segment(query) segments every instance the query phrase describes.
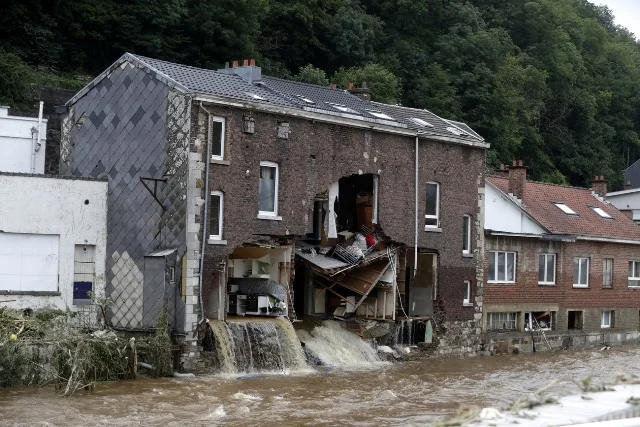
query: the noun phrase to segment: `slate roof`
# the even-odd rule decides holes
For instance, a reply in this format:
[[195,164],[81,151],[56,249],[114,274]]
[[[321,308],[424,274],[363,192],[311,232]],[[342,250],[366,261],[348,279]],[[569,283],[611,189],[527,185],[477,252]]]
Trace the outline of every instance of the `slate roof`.
[[[593,193],[591,189],[558,185],[531,181],[527,181],[525,185],[521,208],[552,234],[584,236],[631,240],[640,240],[640,228],[629,218],[612,205],[603,201]],[[486,179],[505,194],[508,194],[508,178],[491,176]],[[577,215],[570,215],[565,213],[554,204],[554,202],[562,202],[577,213]],[[611,219],[604,218],[597,214],[591,207],[598,207],[610,215]]]
[[625,182],[630,181],[632,188],[640,188],[640,159],[631,165],[623,171],[624,180]]

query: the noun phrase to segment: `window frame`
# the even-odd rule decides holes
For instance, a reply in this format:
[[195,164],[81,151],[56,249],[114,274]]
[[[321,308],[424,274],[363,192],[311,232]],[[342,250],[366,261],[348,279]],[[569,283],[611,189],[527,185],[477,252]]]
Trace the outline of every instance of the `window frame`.
[[[628,288],[632,288],[632,289],[636,288],[640,288],[640,283],[636,285],[631,285],[632,280],[640,282],[640,277],[640,276],[632,276],[628,275]],[[635,266],[636,264],[640,264],[640,260],[634,259],[630,259],[629,262],[629,267],[633,262],[634,268],[633,267],[634,274],[636,270]]]
[[[471,254],[471,222],[472,216],[466,213],[463,217],[463,245],[462,254]],[[465,230],[467,234],[466,239],[464,239],[464,234]],[[466,244],[466,249],[464,248]]]
[[567,203],[561,202],[552,202],[554,205],[564,213],[568,215],[578,216],[578,213],[566,204]]
[[[489,254],[494,257],[494,280],[487,278],[487,283],[509,284],[516,283],[517,277],[517,251],[494,250],[490,250]],[[498,269],[498,253],[505,253],[505,263],[504,280],[499,280]],[[513,266],[513,280],[507,280],[507,276],[508,254],[513,254],[514,265]],[[491,261],[489,259],[489,266],[491,265]],[[487,270],[489,275],[489,267]]]
[[[614,262],[614,258],[608,257],[604,257],[603,260],[603,269],[602,267],[603,275],[603,288],[606,289],[612,289],[613,287],[613,276]],[[611,267],[609,271],[610,275],[610,281],[609,286],[605,286],[605,263],[608,261],[612,262],[611,263]]]
[[[501,331],[518,331],[518,320],[519,312],[491,312],[487,314],[487,318],[486,329],[488,332]],[[494,328],[490,327],[496,322],[492,322],[492,317],[498,317],[497,321],[505,323],[513,324],[515,326],[512,328]],[[498,319],[501,317],[506,317],[506,322],[502,319]]]
[[[279,167],[278,163],[273,162],[269,161],[260,161],[260,167],[258,175],[258,179],[260,182],[260,169],[263,167],[268,167],[275,168],[275,179],[274,202],[274,211],[264,211],[260,210],[260,200],[258,200],[258,216],[277,217],[278,215],[278,210],[279,180]],[[260,191],[258,191],[258,199],[259,197]]]
[[467,307],[473,305],[471,301],[471,281],[469,280],[464,280],[463,283],[465,287],[465,289],[464,289],[466,297],[463,297],[463,306]]
[[[440,227],[440,183],[433,181],[429,181],[425,183],[425,212],[424,216],[425,220],[430,219],[436,219],[436,225],[430,225],[424,224],[425,231],[432,229],[439,229]],[[436,198],[435,215],[431,215],[426,213],[427,205],[428,200],[426,200],[426,190],[428,185],[436,185]]]
[[[538,261],[538,285],[556,285],[556,273],[557,257],[555,253],[539,253],[538,256],[539,260]],[[548,274],[547,268],[548,264],[547,263],[547,257],[553,256],[553,281],[548,281],[547,272]],[[544,280],[540,282],[540,257],[545,257],[544,268],[545,268],[544,275]]]
[[[573,288],[588,288],[589,286],[590,261],[590,257],[575,256],[577,257],[573,257],[573,262],[575,266],[576,259],[577,260],[585,260],[587,261],[586,266],[586,284],[576,283],[575,282],[575,277],[573,277]],[[580,280],[581,272],[582,271],[581,262],[579,265],[578,280]]]
[[[224,160],[224,152],[226,136],[226,118],[221,116],[211,116],[210,121],[210,128],[211,130],[209,138],[209,142],[211,149],[211,156],[210,160],[215,160],[220,161]],[[220,155],[214,155],[213,144],[213,137],[214,139],[213,130],[213,126],[214,122],[221,123],[220,148]]]
[[[604,329],[609,329],[613,327],[614,321],[613,322],[614,316],[614,311],[612,310],[603,310],[601,314],[601,328]],[[605,323],[605,316],[606,312],[608,315],[608,323]]]
[[220,200],[219,205],[218,217],[219,229],[219,234],[212,234],[211,225],[211,218],[209,218],[209,240],[222,240],[223,232],[223,222],[224,214],[223,216],[224,208],[224,192],[216,190],[210,192],[209,203],[211,208],[211,196],[219,196]]

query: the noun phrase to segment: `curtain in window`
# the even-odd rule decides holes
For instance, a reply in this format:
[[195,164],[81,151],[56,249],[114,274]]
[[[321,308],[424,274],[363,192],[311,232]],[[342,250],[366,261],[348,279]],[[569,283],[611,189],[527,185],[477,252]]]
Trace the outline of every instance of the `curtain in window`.
[[265,212],[275,212],[276,168],[268,166],[261,166],[260,171],[259,198],[259,210]]

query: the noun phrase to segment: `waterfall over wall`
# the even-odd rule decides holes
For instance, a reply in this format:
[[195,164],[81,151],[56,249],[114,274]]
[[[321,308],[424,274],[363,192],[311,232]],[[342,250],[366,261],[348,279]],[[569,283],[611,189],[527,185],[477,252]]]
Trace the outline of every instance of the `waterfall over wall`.
[[332,321],[325,321],[321,326],[317,326],[310,332],[303,330],[297,330],[299,339],[305,344],[305,349],[320,361],[323,365],[346,367],[350,368],[359,367],[366,367],[381,363],[376,351],[371,345],[352,332],[342,327],[338,322]]
[[209,323],[213,336],[216,361],[222,372],[229,373],[294,370],[306,367],[304,353],[291,323],[285,319],[279,318],[275,319],[251,321],[225,322],[213,320]]

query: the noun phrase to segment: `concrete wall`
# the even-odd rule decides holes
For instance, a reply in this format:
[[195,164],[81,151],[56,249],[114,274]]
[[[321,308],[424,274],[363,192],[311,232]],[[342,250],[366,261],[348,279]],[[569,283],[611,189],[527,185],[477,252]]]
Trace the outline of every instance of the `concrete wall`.
[[[222,191],[224,195],[224,216],[223,245],[207,245],[204,276],[206,293],[213,290],[212,272],[219,269],[219,264],[235,247],[256,239],[258,235],[290,236],[303,235],[312,231],[313,200],[316,195],[329,189],[332,183],[344,176],[370,173],[379,175],[378,210],[379,225],[390,238],[398,242],[413,246],[415,202],[414,195],[415,139],[289,117],[204,104],[214,114],[226,118],[225,162],[210,163],[209,191]],[[464,257],[462,253],[463,214],[472,214],[474,224],[472,235],[478,236],[478,220],[484,206],[478,201],[484,186],[484,150],[440,142],[420,140],[419,209],[419,246],[439,252],[439,292],[452,319],[474,319],[475,307],[463,307],[463,280],[470,279],[475,288],[478,256]],[[259,161],[277,162],[279,166],[279,220],[258,219]],[[440,207],[441,231],[424,232],[425,184],[428,180],[440,182],[441,203]],[[201,159],[205,156],[207,128],[206,114],[195,105],[191,110],[193,124],[191,150]],[[291,131],[288,139],[278,139],[277,128],[280,121],[289,122]],[[249,115],[255,120],[255,134],[243,133],[243,115]],[[207,192],[203,187],[198,200],[200,212],[194,225],[202,225],[204,212],[202,203]],[[474,253],[482,247],[475,238],[473,246]],[[199,239],[200,232],[193,235]]]
[[38,118],[10,116],[8,114],[8,107],[0,107],[0,172],[27,173],[36,173],[40,174],[44,173],[47,130],[47,120],[43,119],[40,132],[41,138],[40,142],[41,146],[35,153],[35,169],[32,169],[32,128],[38,129]]
[[11,293],[9,297],[0,297],[0,301],[7,300],[17,300],[3,303],[3,306],[18,308],[41,308],[76,309],[73,304],[74,256],[75,244],[96,245],[95,260],[95,277],[94,290],[99,297],[104,295],[105,279],[107,204],[107,182],[82,179],[65,179],[44,176],[6,175],[0,174],[0,231],[10,233],[48,234],[59,235],[58,270],[59,278],[57,294],[48,295],[24,294]]

